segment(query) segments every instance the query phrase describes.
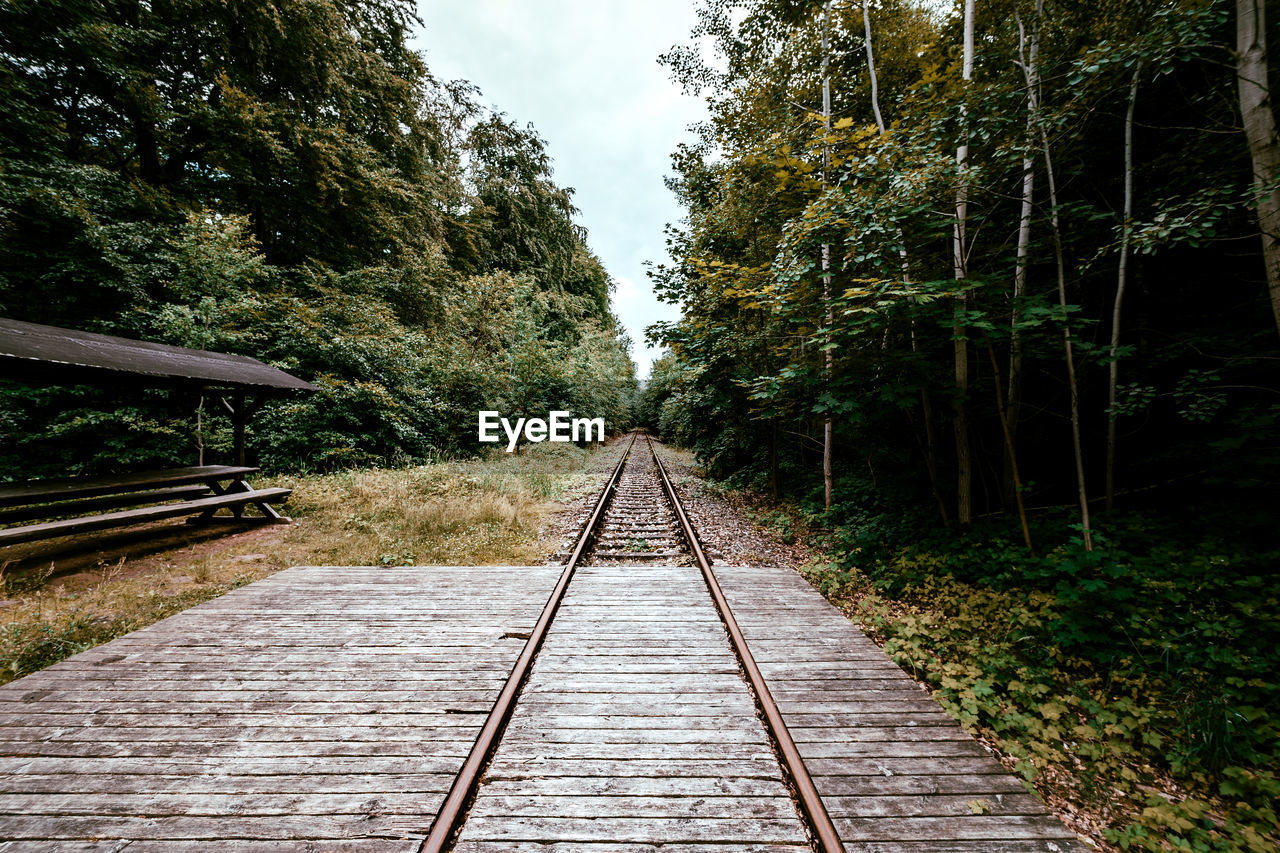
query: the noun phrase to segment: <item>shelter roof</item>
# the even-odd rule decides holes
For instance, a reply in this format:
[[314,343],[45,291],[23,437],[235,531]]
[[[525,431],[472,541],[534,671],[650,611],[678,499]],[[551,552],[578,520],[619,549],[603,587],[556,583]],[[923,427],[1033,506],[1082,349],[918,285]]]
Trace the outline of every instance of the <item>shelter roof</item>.
[[106,385],[125,384],[140,386],[179,386],[242,391],[246,393],[267,394],[317,390],[314,385],[251,357],[186,348],[0,318],[0,377],[34,383]]

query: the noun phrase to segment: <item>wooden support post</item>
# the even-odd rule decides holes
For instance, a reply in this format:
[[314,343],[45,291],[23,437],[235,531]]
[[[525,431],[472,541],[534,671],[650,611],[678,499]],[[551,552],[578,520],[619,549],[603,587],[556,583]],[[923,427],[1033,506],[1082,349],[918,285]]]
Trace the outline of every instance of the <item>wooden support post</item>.
[[249,405],[243,392],[233,394],[230,401],[225,395],[220,399],[231,417],[233,430],[233,446],[234,464],[241,467],[246,467],[246,427],[248,419],[257,408],[257,404]]
[[242,467],[246,465],[245,433],[247,416],[244,394],[236,394],[233,415],[233,428],[235,455],[235,464]]

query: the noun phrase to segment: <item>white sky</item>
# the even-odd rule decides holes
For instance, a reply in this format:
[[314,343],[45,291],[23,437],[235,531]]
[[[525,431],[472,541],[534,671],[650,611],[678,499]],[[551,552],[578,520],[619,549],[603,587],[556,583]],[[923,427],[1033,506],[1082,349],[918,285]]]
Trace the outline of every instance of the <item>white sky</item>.
[[612,305],[634,342],[633,355],[642,379],[659,353],[644,346],[644,328],[657,320],[677,320],[678,308],[656,301],[642,262],[666,260],[663,224],[678,221],[683,214],[661,179],[670,172],[669,156],[678,142],[689,137],[685,128],[706,116],[701,99],[683,96],[656,61],[659,54],[687,38],[695,20],[689,0],[421,0],[417,9],[426,26],[413,43],[438,79],[466,79],[481,87],[481,103],[495,108],[521,124],[532,123],[548,144],[558,184],[574,188],[580,223],[589,230],[588,242],[618,284]]

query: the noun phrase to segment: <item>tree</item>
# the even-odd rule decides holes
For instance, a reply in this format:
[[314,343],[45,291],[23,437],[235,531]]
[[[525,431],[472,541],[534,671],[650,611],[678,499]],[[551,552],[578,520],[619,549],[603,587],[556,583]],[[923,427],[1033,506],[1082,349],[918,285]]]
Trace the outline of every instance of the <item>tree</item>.
[[1124,130],[1124,197],[1121,228],[1122,233],[1118,276],[1111,322],[1111,335],[1109,353],[1108,414],[1106,448],[1106,464],[1105,487],[1106,509],[1110,510],[1114,507],[1115,484],[1115,466],[1118,413],[1116,409],[1117,399],[1122,307],[1124,295],[1127,286],[1133,214],[1133,138],[1134,116],[1143,63],[1138,60],[1131,79]]
[[[394,464],[468,446],[476,411],[507,399],[610,414],[612,426],[624,425],[634,377],[625,339],[609,309],[610,277],[573,220],[570,190],[553,182],[551,160],[537,132],[477,107],[471,85],[436,82],[407,40],[419,21],[409,0],[306,0],[122,3],[17,0],[0,4],[0,83],[7,105],[0,117],[0,313],[16,318],[255,355],[315,381],[319,395],[276,403],[249,446],[275,468]],[[127,407],[104,391],[0,388],[0,460],[28,474],[149,463],[182,464],[197,400],[157,397]],[[83,436],[97,429],[100,453],[85,459]]]
[[1265,0],[1236,0],[1236,53],[1238,94],[1241,114],[1253,167],[1258,225],[1261,232],[1263,260],[1272,309],[1278,330],[1280,327],[1280,145],[1270,93],[1266,37]]
[[[964,288],[967,277],[968,251],[966,232],[969,189],[966,174],[969,156],[969,144],[967,123],[968,103],[961,103],[960,111],[964,137],[956,150],[957,183],[956,187],[953,247],[954,277],[958,287],[954,336],[954,369],[956,390],[954,424],[957,465],[957,519],[962,528],[972,524],[972,479],[971,446],[966,399],[969,389],[969,358],[964,316],[968,306],[968,296]],[[965,0],[963,34],[962,75],[966,99],[973,74],[975,0]]]
[[[892,501],[933,504],[940,522],[967,503],[969,519],[989,519],[1030,506],[1070,508],[1082,549],[1097,547],[1089,482],[1106,476],[1106,421],[1114,425],[1114,499],[1140,501],[1172,477],[1172,460],[1193,471],[1192,442],[1244,427],[1267,369],[1250,312],[1259,308],[1241,289],[1257,253],[1228,250],[1253,233],[1242,179],[1246,151],[1221,130],[1234,122],[1236,76],[1219,61],[1223,34],[1231,24],[1224,4],[1184,0],[1124,0],[1098,8],[1009,0],[960,4],[946,17],[904,0],[831,5],[826,27],[821,2],[702,2],[694,36],[720,55],[711,65],[690,47],[666,55],[676,81],[707,96],[712,113],[697,142],[676,151],[672,186],[688,215],[670,234],[671,263],[655,269],[659,291],[682,306],[684,320],[654,330],[681,370],[680,399],[698,407],[681,432],[717,474],[765,472],[823,507],[828,483],[821,466],[828,415],[837,452],[832,456],[832,519],[867,519]],[[939,395],[965,405],[946,424],[928,403]],[[830,76],[830,130],[819,105]],[[969,438],[937,442],[943,428]],[[966,28],[975,46],[965,71]]]
[[[831,157],[830,145],[826,138],[831,133],[831,83],[829,71],[830,11],[830,1],[823,3],[822,20],[822,118],[824,138],[822,146],[822,190],[826,190]],[[823,459],[824,507],[830,510],[833,500],[833,475],[832,460],[834,429],[833,417],[828,410],[823,420]],[[821,251],[823,303],[825,313],[824,322],[829,328],[834,322],[834,314],[831,303],[830,245],[824,242]],[[824,341],[824,365],[829,383],[834,365],[834,357],[830,335]]]

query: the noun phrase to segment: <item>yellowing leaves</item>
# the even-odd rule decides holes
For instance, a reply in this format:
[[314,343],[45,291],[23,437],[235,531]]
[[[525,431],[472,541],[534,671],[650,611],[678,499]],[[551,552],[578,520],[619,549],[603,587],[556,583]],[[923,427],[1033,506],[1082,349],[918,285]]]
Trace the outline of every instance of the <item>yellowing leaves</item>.
[[1041,716],[1050,720],[1059,720],[1068,709],[1064,704],[1057,702],[1050,702],[1041,706],[1040,711]]
[[991,804],[988,800],[977,800],[969,801],[967,805],[970,812],[975,815],[981,815],[990,813]]

